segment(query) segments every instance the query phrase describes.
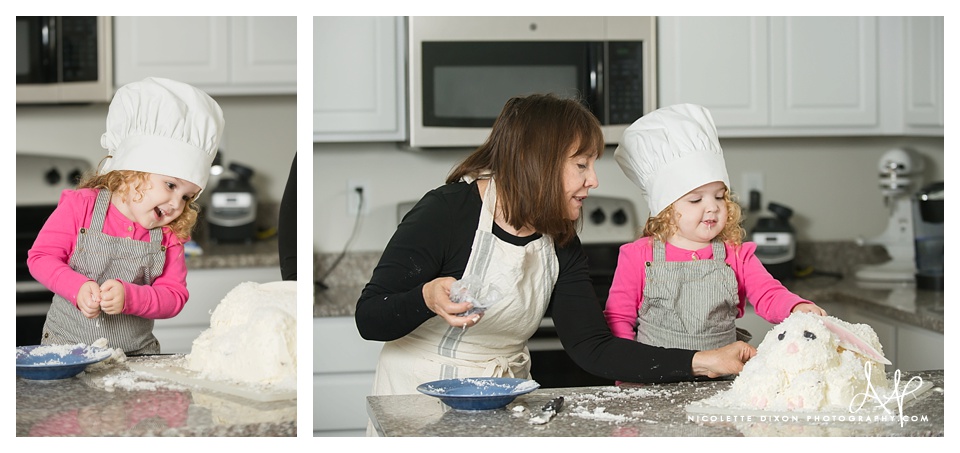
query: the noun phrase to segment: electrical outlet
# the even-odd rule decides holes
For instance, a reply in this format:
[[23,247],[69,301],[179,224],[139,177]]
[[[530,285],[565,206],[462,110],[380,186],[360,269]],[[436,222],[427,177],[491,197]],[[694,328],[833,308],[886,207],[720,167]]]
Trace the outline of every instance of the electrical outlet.
[[764,177],[762,173],[758,172],[744,172],[742,175],[742,186],[737,193],[741,206],[746,207],[750,207],[750,194],[754,190],[761,194],[764,192]]
[[347,185],[347,192],[346,196],[347,202],[347,214],[356,215],[359,211],[364,215],[369,214],[370,198],[369,184],[365,181],[355,180],[348,180]]
[[745,172],[742,176],[742,186],[739,194],[741,198],[749,198],[750,191],[755,190],[762,193],[764,190],[764,177],[762,173],[758,172]]

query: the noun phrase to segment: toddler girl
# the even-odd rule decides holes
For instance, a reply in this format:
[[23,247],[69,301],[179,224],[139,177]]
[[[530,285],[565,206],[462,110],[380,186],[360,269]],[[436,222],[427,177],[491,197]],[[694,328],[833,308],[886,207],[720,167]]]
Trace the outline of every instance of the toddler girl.
[[738,340],[735,319],[743,315],[746,299],[750,300],[758,314],[771,323],[778,323],[795,310],[826,315],[820,307],[792,293],[769,274],[755,255],[756,244],[743,241],[740,207],[731,199],[728,176],[713,120],[708,110],[700,106],[685,104],[663,108],[642,117],[625,131],[622,142],[615,152],[615,159],[627,176],[644,191],[651,213],[640,239],[621,247],[618,263],[605,308],[605,317],[614,335],[659,347],[704,350],[722,347]]
[[160,352],[159,342],[152,333],[154,320],[175,317],[188,300],[184,246],[197,219],[198,208],[194,202],[207,183],[210,166],[217,150],[224,125],[221,109],[211,97],[191,86],[168,79],[150,78],[119,88],[110,105],[101,144],[108,152],[97,172],[84,178],[76,190],[65,190],[55,210],[45,223],[28,255],[28,267],[34,278],[55,293],[43,330],[41,344],[88,344],[105,337],[110,347],[122,349],[128,354],[151,354]]

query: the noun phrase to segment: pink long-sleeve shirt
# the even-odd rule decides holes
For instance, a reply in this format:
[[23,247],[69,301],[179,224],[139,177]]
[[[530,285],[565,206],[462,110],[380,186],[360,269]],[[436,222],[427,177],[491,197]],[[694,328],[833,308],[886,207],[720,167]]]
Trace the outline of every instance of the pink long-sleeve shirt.
[[[726,261],[731,267],[737,279],[739,300],[738,307],[738,318],[743,316],[746,299],[752,302],[757,314],[769,322],[777,324],[788,316],[795,305],[802,303],[812,303],[786,289],[779,281],[772,277],[755,255],[756,243],[744,242],[739,249],[725,243]],[[653,260],[652,238],[645,237],[621,246],[617,266],[604,311],[607,322],[613,334],[619,338],[636,339],[635,329],[639,310],[642,304],[646,269],[645,262]],[[711,245],[695,251],[685,250],[666,243],[665,248],[666,261],[685,261],[714,259]]]
[[[75,248],[77,235],[80,228],[89,228],[99,189],[63,190],[57,207],[46,221],[28,254],[27,264],[32,276],[50,290],[77,305],[77,296],[81,286],[91,279],[73,270],[68,264]],[[149,285],[138,285],[123,281],[124,293],[124,305],[122,313],[150,319],[162,319],[174,317],[181,311],[189,296],[186,286],[186,267],[183,245],[172,231],[164,228],[162,243],[166,247],[164,268],[161,274]],[[149,231],[125,216],[111,203],[105,215],[103,232],[109,235],[150,242]]]

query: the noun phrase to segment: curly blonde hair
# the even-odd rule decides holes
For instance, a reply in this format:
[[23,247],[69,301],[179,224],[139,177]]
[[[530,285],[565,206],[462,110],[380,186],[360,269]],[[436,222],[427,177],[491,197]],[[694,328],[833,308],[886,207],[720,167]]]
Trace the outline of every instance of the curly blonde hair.
[[[724,200],[727,211],[726,224],[716,238],[737,248],[742,244],[745,232],[741,225],[742,221],[742,210],[729,190],[724,193]],[[656,216],[649,218],[644,226],[642,236],[645,237],[650,236],[664,243],[677,231],[677,226],[675,221],[676,213],[672,202]]]
[[[143,198],[143,191],[150,188],[148,180],[149,173],[145,172],[129,170],[115,170],[98,176],[95,171],[87,174],[80,182],[76,188],[86,188],[105,189],[119,194],[123,200],[127,201],[127,197],[131,192],[135,193],[132,201],[136,202]],[[197,221],[200,208],[195,198],[189,201],[180,215],[170,223],[162,228],[167,228],[171,231],[182,241],[188,239]]]

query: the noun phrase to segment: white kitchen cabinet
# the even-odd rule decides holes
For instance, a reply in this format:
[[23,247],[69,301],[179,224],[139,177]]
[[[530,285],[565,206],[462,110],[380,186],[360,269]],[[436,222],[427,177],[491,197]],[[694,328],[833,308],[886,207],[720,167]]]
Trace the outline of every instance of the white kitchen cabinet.
[[943,135],[944,95],[943,85],[944,67],[944,23],[942,15],[936,17],[907,17],[902,19],[904,23],[904,44],[905,54],[903,68],[904,73],[905,111],[904,122],[910,132],[932,132]]
[[212,312],[228,292],[241,283],[246,282],[266,283],[281,280],[279,267],[250,267],[248,268],[233,268],[199,269],[188,270],[186,279],[189,298],[182,311],[175,318],[155,320],[154,333],[160,343],[162,353],[188,354],[191,350],[193,341],[205,330],[210,327],[210,317]]
[[704,105],[710,109],[722,137],[881,135],[902,135],[916,133],[942,136],[943,72],[943,47],[942,18],[815,17],[659,17],[658,22],[660,52],[659,71],[660,106],[689,102]]
[[844,16],[840,17],[770,17],[770,125],[774,127],[804,127],[833,128],[854,126],[871,128],[879,126],[878,119],[877,60],[878,56],[877,17]]
[[707,106],[722,133],[728,128],[766,127],[769,123],[768,20],[764,17],[659,17],[658,21],[659,43],[659,86],[660,106],[689,102]]
[[893,363],[885,368],[888,372],[897,370],[906,371],[944,369],[944,334],[901,322],[889,317],[879,315],[867,309],[855,307],[849,307],[842,319],[848,322],[866,324],[871,326],[877,334],[882,346],[885,357]]
[[212,95],[295,94],[297,73],[296,16],[232,17],[190,16],[164,17],[133,17],[119,16],[114,18],[115,84],[119,86],[153,76],[170,78],[197,86]]
[[900,325],[897,331],[897,367],[903,371],[934,370],[944,369],[944,334],[909,325]]
[[313,70],[313,122],[315,142],[402,141],[406,140],[404,80],[404,21],[402,17],[365,17],[314,17]]
[[845,133],[865,127],[875,132],[878,125],[877,98],[877,50],[876,19],[867,17],[660,17],[658,25],[660,45],[660,92],[661,106],[687,102],[704,105],[710,109],[721,136],[825,135]]
[[364,340],[359,334],[353,317],[324,317],[314,318],[313,327],[313,382],[313,428],[315,436],[365,436],[368,419],[366,408],[366,398],[371,392],[376,365],[383,343]]

